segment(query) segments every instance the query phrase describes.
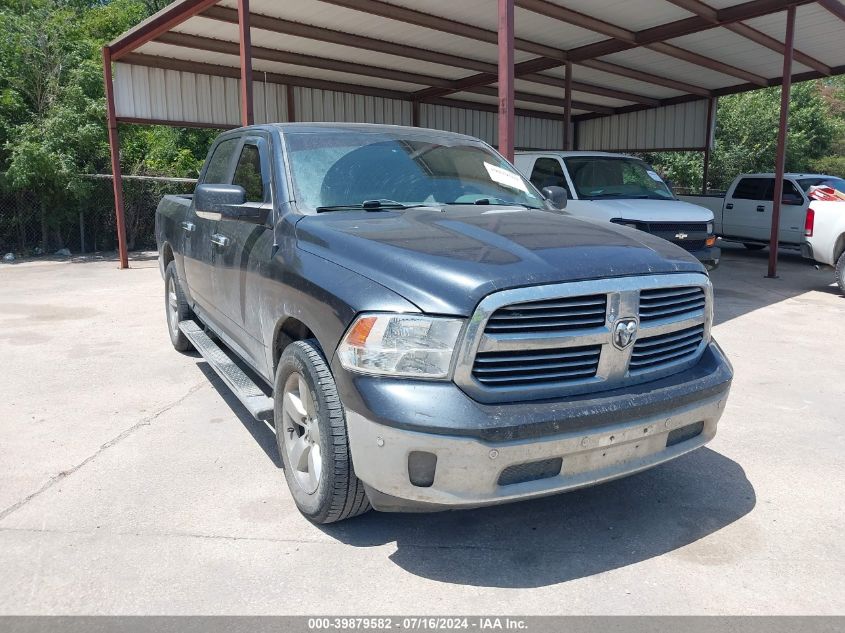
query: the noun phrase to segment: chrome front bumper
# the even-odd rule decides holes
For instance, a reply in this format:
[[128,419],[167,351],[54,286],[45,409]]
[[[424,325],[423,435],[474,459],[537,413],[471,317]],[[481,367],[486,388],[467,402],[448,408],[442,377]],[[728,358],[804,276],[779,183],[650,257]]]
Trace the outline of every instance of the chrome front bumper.
[[[713,438],[728,395],[728,389],[709,398],[685,406],[620,424],[544,437],[501,442],[487,442],[476,438],[415,432],[376,423],[352,411],[347,411],[349,442],[357,476],[367,484],[370,499],[376,509],[395,511],[420,511],[482,506],[547,495],[592,485],[638,472],[680,456],[703,445]],[[523,464],[559,458],[563,461],[559,474],[531,481],[501,485],[500,478],[505,469]],[[436,454],[433,482],[427,487],[412,484],[409,472],[409,457],[412,452]],[[670,432],[703,422],[701,433],[667,447]]]

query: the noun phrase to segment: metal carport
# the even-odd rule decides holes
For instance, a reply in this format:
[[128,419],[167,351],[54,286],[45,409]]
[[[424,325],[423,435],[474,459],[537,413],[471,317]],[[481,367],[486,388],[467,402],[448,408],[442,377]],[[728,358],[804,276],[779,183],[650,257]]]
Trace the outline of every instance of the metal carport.
[[[845,73],[845,7],[837,0],[603,0],[426,0],[196,0],[178,0],[102,48],[121,268],[127,265],[117,122],[227,128],[272,120],[357,120],[443,128],[481,136],[512,160],[514,147],[601,149],[625,151],[693,149],[705,151],[705,170],[712,137],[714,102],[718,96],[784,84],[776,168],[776,190],[782,187],[790,82]],[[775,191],[772,244],[776,245],[781,192]],[[776,275],[777,248],[771,248],[769,275]]]

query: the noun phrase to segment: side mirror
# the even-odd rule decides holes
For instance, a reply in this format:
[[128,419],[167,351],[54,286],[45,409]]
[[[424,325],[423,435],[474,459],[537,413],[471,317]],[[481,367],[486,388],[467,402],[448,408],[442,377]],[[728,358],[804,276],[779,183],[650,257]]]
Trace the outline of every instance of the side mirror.
[[543,188],[541,192],[552,205],[558,209],[563,209],[567,206],[568,196],[566,189],[559,186],[549,186]]
[[243,187],[235,185],[219,184],[202,184],[197,187],[194,195],[195,209],[200,212],[213,213],[229,218],[239,218],[242,212],[237,206],[246,203],[246,193]]

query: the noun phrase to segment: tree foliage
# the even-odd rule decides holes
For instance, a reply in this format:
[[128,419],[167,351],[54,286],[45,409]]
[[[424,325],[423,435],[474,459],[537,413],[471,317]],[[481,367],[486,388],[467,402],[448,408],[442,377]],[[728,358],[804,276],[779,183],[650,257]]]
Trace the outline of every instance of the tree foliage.
[[[721,98],[718,103],[714,148],[711,154],[709,189],[724,190],[739,173],[774,172],[780,107],[780,88],[767,88]],[[845,177],[845,81],[839,77],[794,84],[791,92],[788,141],[786,155],[786,170],[796,172],[816,171]],[[646,157],[677,186],[700,190],[703,167],[702,152],[650,153]]]

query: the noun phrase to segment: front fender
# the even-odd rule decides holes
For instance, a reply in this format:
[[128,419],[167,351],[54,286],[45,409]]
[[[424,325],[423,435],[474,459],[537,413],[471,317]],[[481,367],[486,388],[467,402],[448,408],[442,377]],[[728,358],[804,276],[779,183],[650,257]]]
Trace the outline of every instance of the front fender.
[[330,360],[344,332],[358,313],[368,311],[405,312],[419,312],[418,307],[387,288],[355,272],[323,258],[295,247],[291,249],[280,249],[272,261],[264,281],[265,286],[260,306],[263,344],[268,355],[267,367],[274,371],[274,341],[280,323],[293,317],[303,323],[314,335],[326,356]]

